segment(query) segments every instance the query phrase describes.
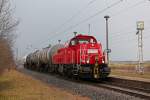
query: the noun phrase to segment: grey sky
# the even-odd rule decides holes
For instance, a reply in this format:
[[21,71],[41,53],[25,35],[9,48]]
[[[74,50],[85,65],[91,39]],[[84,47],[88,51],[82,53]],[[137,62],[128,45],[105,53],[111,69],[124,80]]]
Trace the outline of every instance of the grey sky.
[[[87,7],[88,3],[93,0],[13,0],[13,3],[16,7],[15,16],[20,19],[20,24],[17,29],[18,39],[17,37],[16,46],[19,50],[19,56],[23,56],[35,50],[36,49],[40,49],[47,46],[49,44],[56,44],[60,38],[64,42],[71,38],[74,34],[72,32],[76,31],[80,33],[88,33],[88,24],[91,24],[91,31],[90,35],[94,35],[103,45],[103,50],[105,47],[105,22],[104,15],[110,15],[109,24],[109,28],[110,48],[112,49],[111,58],[113,60],[137,60],[137,45],[136,26],[136,21],[142,20],[145,21],[145,29],[143,33],[144,37],[144,59],[149,61],[150,57],[150,48],[149,44],[150,40],[150,1],[146,0],[123,0],[122,2],[98,15],[74,28],[71,29],[64,32],[64,30],[71,26],[83,21],[90,16],[91,16],[105,8],[120,0],[97,0],[88,6]],[[74,15],[81,10],[81,12],[70,22],[66,24],[61,27],[60,26]]]

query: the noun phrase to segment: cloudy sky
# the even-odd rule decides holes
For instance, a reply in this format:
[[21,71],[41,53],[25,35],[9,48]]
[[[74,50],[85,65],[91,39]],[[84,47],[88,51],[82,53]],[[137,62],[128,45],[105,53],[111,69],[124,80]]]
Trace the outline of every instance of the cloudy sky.
[[[145,21],[145,29],[143,32],[144,54],[144,60],[150,60],[150,45],[149,47],[150,39],[150,0],[12,0],[12,4],[15,8],[15,16],[20,20],[20,24],[17,28],[17,33],[18,37],[16,41],[15,47],[18,48],[19,54],[20,57],[32,52],[36,49],[40,49],[45,47],[50,44],[57,44],[60,38],[64,44],[68,40],[73,36],[73,32],[76,31],[79,33],[92,35],[96,37],[98,41],[102,43],[104,50],[105,48],[105,21],[104,16],[108,14],[111,18],[109,20],[109,45],[112,51],[110,55],[112,60],[137,60],[137,50],[136,21]],[[92,32],[88,33],[88,27],[89,23],[91,26],[91,31]]]

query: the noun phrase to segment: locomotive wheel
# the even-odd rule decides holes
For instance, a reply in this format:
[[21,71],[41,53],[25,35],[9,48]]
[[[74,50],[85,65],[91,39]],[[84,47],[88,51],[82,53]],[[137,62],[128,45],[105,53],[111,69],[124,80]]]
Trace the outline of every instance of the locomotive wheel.
[[65,76],[64,71],[64,65],[63,64],[59,64],[58,67],[58,71],[59,75],[64,76]]
[[37,66],[37,70],[39,73],[40,69],[40,65]]
[[54,71],[57,75],[58,73],[58,69],[59,65],[54,65],[55,67],[54,66]]
[[27,64],[27,69],[30,69],[31,65],[29,64]]
[[45,64],[42,66],[43,68],[42,72],[46,72],[46,65]]
[[53,65],[49,65],[49,67],[48,71],[51,73],[55,74],[55,66]]
[[35,70],[38,71],[39,67],[39,65],[37,65]]
[[47,72],[50,73],[52,73],[51,68],[48,66]]
[[45,67],[45,71],[47,74],[49,66],[47,64]]
[[51,64],[49,66],[48,64],[48,69],[47,69],[49,73],[54,73],[55,68],[54,70],[54,68],[55,66]]
[[67,65],[67,70],[66,74],[68,78],[71,78],[72,76],[72,70],[69,65],[68,67]]
[[34,70],[39,71],[40,64],[38,62],[36,65],[36,69]]
[[46,66],[42,65],[41,70],[41,72],[45,72],[45,67]]
[[28,63],[26,68],[29,69],[30,68],[30,64],[29,66]]
[[33,69],[33,65],[31,65],[30,68],[31,71]]
[[39,72],[42,72],[42,66],[39,67]]
[[36,70],[36,66],[37,67],[35,63],[33,66],[33,70]]

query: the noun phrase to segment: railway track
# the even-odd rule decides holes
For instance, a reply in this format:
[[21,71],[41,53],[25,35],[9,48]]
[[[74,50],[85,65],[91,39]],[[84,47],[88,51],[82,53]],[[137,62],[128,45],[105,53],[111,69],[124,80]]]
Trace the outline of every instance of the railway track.
[[118,78],[110,77],[108,79],[100,81],[96,81],[82,80],[83,79],[77,80],[71,79],[57,75],[56,76],[56,77],[61,79],[63,78],[65,80],[71,81],[77,83],[88,85],[94,86],[95,87],[107,89],[113,91],[120,92],[118,93],[128,94],[128,95],[141,98],[141,99],[150,100],[150,83],[146,82],[132,80],[122,79]]
[[86,82],[88,81],[84,82],[83,81],[80,83],[84,83],[88,84],[102,88],[103,88],[119,92],[133,96],[141,98],[141,99],[150,100],[150,83],[148,82],[133,80],[123,79],[119,78],[109,77],[108,79],[96,82]]
[[78,81],[70,80],[76,82],[80,82],[82,84],[90,85],[98,87],[107,89],[122,93],[127,94],[131,96],[139,97],[139,98],[147,100],[150,100],[150,83],[148,82],[139,81],[131,80],[117,78],[111,77],[107,78],[109,79],[97,81],[93,81],[77,80]]
[[104,82],[100,84],[96,84],[96,86],[108,89],[119,92],[127,94],[133,96],[148,100],[150,100],[150,94],[149,89],[145,89],[134,87],[130,87],[130,83],[128,87],[127,85],[127,87],[122,84],[123,85],[121,85],[117,83],[115,84],[116,83],[111,84],[113,83]]

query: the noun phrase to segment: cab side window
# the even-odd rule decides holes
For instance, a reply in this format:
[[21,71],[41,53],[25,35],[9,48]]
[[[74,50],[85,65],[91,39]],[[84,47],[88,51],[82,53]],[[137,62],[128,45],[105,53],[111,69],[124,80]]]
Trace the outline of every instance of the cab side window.
[[94,44],[93,43],[95,44],[96,42],[96,39],[95,41],[92,37],[90,40],[90,43]]
[[75,40],[71,40],[70,45],[71,46],[72,46],[76,45],[76,41]]

